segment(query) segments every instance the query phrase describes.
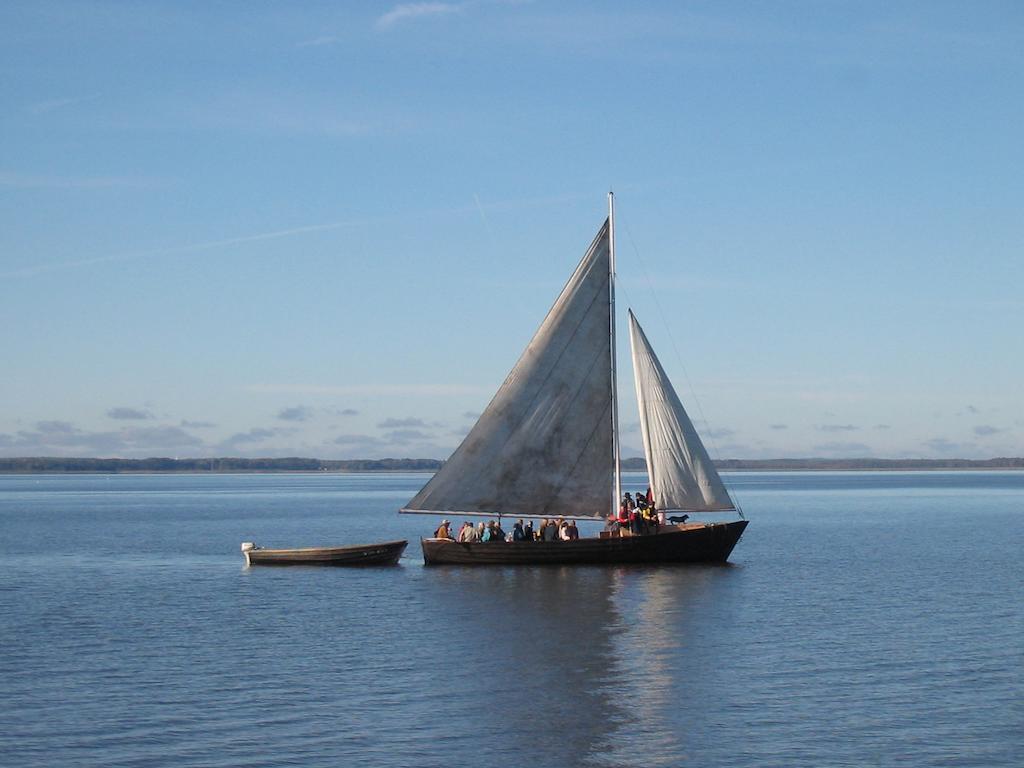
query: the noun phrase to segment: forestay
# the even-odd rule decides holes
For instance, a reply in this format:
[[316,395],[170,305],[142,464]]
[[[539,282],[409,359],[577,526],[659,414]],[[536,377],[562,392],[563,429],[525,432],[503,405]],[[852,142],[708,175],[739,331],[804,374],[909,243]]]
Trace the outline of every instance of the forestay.
[[561,515],[600,518],[607,514],[613,471],[610,315],[611,305],[609,224],[607,220],[524,352],[473,428],[442,468],[408,504],[402,512],[479,513],[537,517]]
[[734,509],[734,505],[704,446],[666,374],[635,317],[630,310],[630,336],[642,435],[649,476],[656,506],[661,510],[716,511]]

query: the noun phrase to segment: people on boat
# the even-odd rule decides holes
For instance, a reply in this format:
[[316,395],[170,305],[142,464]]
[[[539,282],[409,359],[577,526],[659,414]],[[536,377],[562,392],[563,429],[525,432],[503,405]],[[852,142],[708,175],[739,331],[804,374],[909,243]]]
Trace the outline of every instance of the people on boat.
[[434,538],[451,539],[452,537],[450,529],[450,520],[444,519],[434,533]]
[[480,521],[477,526],[477,532],[479,540],[483,540],[483,536],[486,530],[486,526],[484,521]]
[[501,541],[506,541],[507,535],[505,531],[501,528],[500,519],[496,522],[493,522],[493,527],[492,540]]
[[579,531],[577,526],[574,520],[569,520],[565,529],[567,534],[567,540],[574,541],[579,539]]
[[616,529],[620,535],[624,535],[624,532],[629,530],[630,506],[631,500],[627,492],[624,497],[619,509],[616,521],[618,525]]
[[524,541],[526,538],[523,520],[520,519],[514,524],[511,536],[513,541]]
[[660,526],[658,518],[652,507],[645,505],[642,512],[642,525],[644,534],[657,533]]
[[480,536],[476,527],[471,522],[466,522],[460,532],[458,539],[460,542],[469,543],[480,542]]
[[523,528],[524,538],[525,541],[534,541],[535,537],[534,529],[533,525],[532,520],[528,520]]
[[634,535],[640,535],[643,533],[642,514],[638,508],[635,506],[629,513],[629,530]]
[[545,541],[558,541],[558,523],[553,519],[547,521],[547,525],[542,527],[542,539]]
[[494,525],[493,521],[488,521],[485,526],[484,531],[481,537],[481,542],[488,542],[495,541],[496,539],[494,531]]

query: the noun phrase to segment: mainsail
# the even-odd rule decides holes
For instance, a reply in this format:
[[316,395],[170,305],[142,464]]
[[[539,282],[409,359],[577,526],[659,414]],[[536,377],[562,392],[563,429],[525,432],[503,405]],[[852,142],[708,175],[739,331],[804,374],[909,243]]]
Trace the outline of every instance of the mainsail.
[[630,309],[630,335],[641,429],[649,477],[657,508],[662,510],[715,511],[735,509],[734,504],[685,410],[637,320]]
[[402,512],[468,513],[541,517],[557,515],[601,518],[607,514],[615,464],[612,429],[612,346],[610,331],[612,305],[610,221],[606,221],[525,351],[475,425],[442,468],[407,505]]

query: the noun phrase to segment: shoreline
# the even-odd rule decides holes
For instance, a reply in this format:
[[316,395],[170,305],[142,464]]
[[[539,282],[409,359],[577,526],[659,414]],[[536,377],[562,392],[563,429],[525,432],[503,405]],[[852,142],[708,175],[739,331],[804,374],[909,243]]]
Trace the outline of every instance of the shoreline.
[[[0,476],[31,475],[47,476],[66,475],[134,475],[140,476],[161,475],[173,476],[200,475],[357,475],[435,474],[436,470],[420,469],[351,469],[323,470],[280,469],[222,470],[202,470],[192,469],[170,470],[144,469],[71,469],[67,470],[53,469],[0,469]],[[817,473],[920,472],[1024,472],[1024,466],[941,466],[931,467],[909,466],[823,467],[791,467],[737,467],[719,468],[720,474],[753,473]],[[623,469],[622,474],[645,474],[645,469]]]

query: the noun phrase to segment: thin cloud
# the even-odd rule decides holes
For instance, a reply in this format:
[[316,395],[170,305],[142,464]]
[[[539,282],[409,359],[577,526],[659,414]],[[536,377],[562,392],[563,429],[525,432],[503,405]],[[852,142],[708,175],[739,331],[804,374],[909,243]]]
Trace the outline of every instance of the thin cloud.
[[[237,245],[327,231],[368,224],[427,217],[463,214],[476,208],[454,207],[442,209],[432,209],[391,216],[370,217],[358,220],[341,220],[165,248],[134,251],[82,259],[50,262],[0,273],[0,278],[26,277],[62,269],[187,254]],[[452,394],[456,395],[492,392],[491,388],[469,387],[449,387],[445,385],[428,385],[424,387],[388,386],[326,387],[299,385],[255,385],[249,391],[310,393],[319,394]],[[577,201],[587,199],[584,194],[563,195],[512,199],[486,204],[486,208],[496,210],[514,210],[519,208]],[[443,392],[433,391],[435,386],[449,389]],[[0,171],[0,186],[3,185],[4,172]]]
[[858,426],[850,424],[824,424],[819,426],[816,428],[820,431],[832,433],[841,432],[846,432],[859,430]]
[[456,4],[443,2],[414,2],[399,4],[378,18],[375,25],[378,29],[386,29],[398,23],[413,19],[448,15],[460,12],[466,7],[465,3]]
[[153,415],[148,411],[127,407],[115,407],[106,412],[107,417],[116,420],[143,420],[152,419]]
[[84,96],[52,99],[36,102],[27,106],[26,111],[34,115],[40,115],[67,107],[92,101],[99,99],[100,93]]
[[858,442],[829,442],[813,446],[814,451],[822,454],[841,457],[870,455],[872,449],[868,445]]
[[787,424],[770,424],[769,428],[776,431],[789,429]]
[[182,419],[179,424],[182,428],[198,428],[202,429],[209,428],[215,428],[217,424],[207,421],[193,421]]
[[878,424],[874,426],[875,431],[876,430],[887,430],[891,429],[891,426],[887,424]]
[[233,434],[222,443],[226,446],[231,446],[261,442],[276,436],[279,432],[278,430],[262,428],[252,428],[246,432]]
[[245,387],[246,391],[260,393],[308,395],[358,396],[362,395],[381,396],[451,396],[474,395],[491,391],[489,387],[472,386],[455,384],[416,384],[400,385],[376,384],[342,385],[298,384],[253,384]]
[[975,435],[983,437],[994,435],[1006,430],[989,425],[979,425],[974,427],[973,431]]
[[951,441],[943,437],[938,437],[924,441],[923,445],[933,452],[944,456],[961,455],[965,455],[973,451],[976,446],[972,443],[960,443]]
[[433,435],[417,429],[398,429],[385,433],[384,440],[391,443],[405,444],[410,442],[423,441],[432,439]]
[[378,428],[385,429],[406,428],[417,427],[421,428],[429,426],[424,420],[412,417],[406,418],[389,418],[377,424]]
[[383,441],[379,438],[363,434],[343,434],[338,436],[331,442],[335,445],[351,448],[377,448],[382,446]]
[[87,177],[75,177],[27,174],[10,171],[0,171],[0,186],[24,189],[64,189],[69,190],[92,189],[129,188],[140,188],[156,186],[154,181],[140,178],[103,176]]
[[37,423],[35,431],[20,431],[15,434],[0,434],[0,448],[8,455],[24,456],[28,455],[77,456],[99,457],[106,456],[133,458],[175,454],[193,451],[204,445],[202,440],[175,426],[139,426],[127,427],[114,431],[89,432],[80,429],[67,422],[57,421],[45,421]]
[[79,432],[80,431],[69,422],[56,420],[38,421],[36,427],[37,431],[44,434],[70,434]]
[[358,410],[351,408],[345,408],[340,411],[340,415],[345,416],[355,416],[359,414]]
[[300,48],[319,47],[333,44],[339,41],[339,37],[332,35],[324,35],[315,38],[297,43],[295,47]]
[[277,413],[277,418],[285,421],[302,422],[310,420],[313,415],[313,410],[309,407],[301,405],[282,409]]
[[[105,263],[193,253],[201,251],[310,233],[333,230],[354,225],[359,222],[345,221],[339,221],[273,231],[231,238],[202,242],[184,246],[131,253],[117,254],[86,259],[47,263],[4,273],[0,273],[0,277],[23,277],[69,267],[87,266]],[[3,184],[3,174],[0,172],[0,184]]]

